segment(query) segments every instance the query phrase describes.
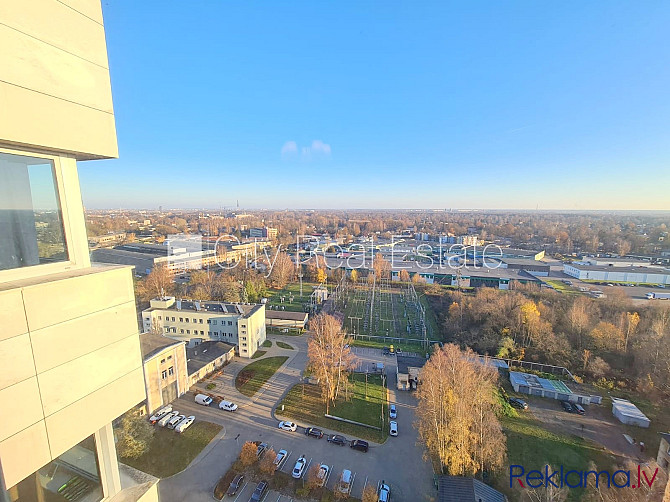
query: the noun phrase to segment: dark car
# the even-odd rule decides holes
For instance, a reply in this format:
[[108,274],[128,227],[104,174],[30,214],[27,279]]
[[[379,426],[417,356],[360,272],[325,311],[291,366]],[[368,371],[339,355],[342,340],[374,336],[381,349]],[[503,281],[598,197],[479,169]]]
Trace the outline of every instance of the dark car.
[[526,402],[518,398],[513,397],[508,399],[509,404],[513,407],[519,409],[525,410],[529,408]]
[[262,481],[258,483],[256,488],[252,494],[248,502],[259,502],[263,497],[266,493],[268,489],[268,482]]
[[565,412],[572,413],[573,411],[573,407],[571,403],[567,401],[561,401],[561,404]]
[[382,355],[386,356],[390,355],[390,351],[389,347],[383,347],[382,351]]
[[352,440],[350,446],[351,448],[357,450],[364,452],[367,452],[369,448],[369,443],[363,440]]
[[402,355],[403,353],[402,349],[399,346],[396,350],[396,354],[398,355]]
[[341,446],[345,445],[347,441],[345,437],[340,435],[331,435],[327,437],[327,441],[334,444]]
[[267,450],[269,446],[267,443],[261,443],[257,445],[257,451],[256,453],[258,458],[260,458],[264,455]]
[[323,437],[323,433],[320,429],[312,427],[310,427],[305,430],[305,434],[309,436],[314,437],[319,439]]
[[234,496],[240,488],[242,485],[244,481],[244,475],[236,475],[230,484],[227,493],[228,496]]
[[572,404],[573,410],[580,415],[585,415],[585,409],[579,404],[575,404]]

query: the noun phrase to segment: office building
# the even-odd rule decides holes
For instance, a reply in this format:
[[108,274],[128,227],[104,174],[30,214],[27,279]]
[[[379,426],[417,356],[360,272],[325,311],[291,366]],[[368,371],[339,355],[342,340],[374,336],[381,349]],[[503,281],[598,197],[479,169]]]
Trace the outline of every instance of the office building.
[[142,312],[143,327],[145,332],[161,333],[168,337],[186,342],[189,348],[206,341],[220,341],[237,346],[240,357],[251,357],[266,339],[265,304],[248,304],[207,301],[192,301],[178,300],[173,297],[151,299],[149,308]]
[[156,480],[139,485],[119,470],[112,421],[145,399],[142,364],[131,267],[121,266],[91,267],[77,168],[77,161],[117,157],[117,145],[101,5],[99,0],[42,0],[38,2],[2,1],[0,32],[0,264],[0,438],[0,491],[0,498],[14,502],[86,500],[158,501]]

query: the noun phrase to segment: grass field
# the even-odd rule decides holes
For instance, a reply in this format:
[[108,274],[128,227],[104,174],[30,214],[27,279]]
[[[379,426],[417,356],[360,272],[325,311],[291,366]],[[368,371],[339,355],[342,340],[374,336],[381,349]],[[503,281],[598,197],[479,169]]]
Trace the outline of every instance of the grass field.
[[272,345],[272,341],[268,340],[265,340],[262,345],[262,347],[266,348],[270,348]]
[[[355,373],[352,377],[354,386],[353,393],[347,402],[343,396],[335,405],[330,407],[329,414],[381,428],[381,431],[365,427],[334,420],[325,417],[326,409],[321,397],[319,385],[298,384],[293,387],[276,410],[276,414],[304,423],[339,431],[350,437],[365,439],[381,443],[386,440],[388,433],[388,424],[387,413],[388,409],[387,390],[382,385],[381,375],[368,376],[367,391],[367,398],[366,393],[365,375]],[[285,407],[281,412],[281,405]]]
[[372,340],[352,339],[349,343],[353,346],[375,348],[379,348],[379,349],[393,345],[394,349],[400,348],[405,352],[412,352],[421,354],[425,353],[425,349],[421,344],[404,343],[388,342]]
[[282,341],[277,341],[276,343],[277,347],[290,350],[294,350],[294,347],[289,344]]
[[219,432],[223,428],[219,425],[203,421],[196,421],[181,434],[169,429],[156,426],[156,430],[151,442],[147,451],[137,459],[121,458],[122,462],[144,472],[160,478],[168,477],[185,469],[190,463]]
[[313,283],[303,281],[303,296],[300,295],[300,286],[299,282],[287,284],[282,290],[272,289],[268,290],[268,299],[267,308],[271,307],[284,307],[285,310],[303,312],[305,311],[305,305],[309,305],[310,297],[314,287],[319,284]]
[[577,295],[584,294],[577,289],[571,286],[567,285],[560,280],[550,279],[545,279],[544,282],[550,285],[557,291],[566,294],[570,294]]
[[258,360],[251,363],[244,367],[238,374],[236,378],[235,385],[238,391],[247,396],[252,397],[278,369],[281,365],[285,363],[288,357],[284,356],[277,356]]

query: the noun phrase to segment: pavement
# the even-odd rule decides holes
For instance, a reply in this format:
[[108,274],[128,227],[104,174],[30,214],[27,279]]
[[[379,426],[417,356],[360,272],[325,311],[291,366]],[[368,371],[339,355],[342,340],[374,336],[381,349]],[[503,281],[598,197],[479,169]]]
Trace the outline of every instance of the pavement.
[[[381,349],[351,348],[363,364],[384,363],[388,378],[390,402],[397,405],[399,433],[398,437],[391,437],[383,444],[370,443],[368,454],[330,444],[325,440],[308,437],[303,434],[306,423],[300,423],[297,432],[287,432],[277,429],[279,419],[274,418],[274,409],[292,386],[300,381],[301,373],[307,361],[305,337],[273,335],[267,339],[273,340],[273,346],[264,357],[286,354],[291,357],[253,398],[248,398],[234,390],[234,376],[249,360],[236,360],[225,368],[222,386],[225,398],[239,405],[237,412],[226,412],[214,407],[204,407],[195,403],[193,393],[189,392],[171,404],[174,408],[225,427],[221,432],[184,471],[159,482],[161,502],[179,502],[186,500],[197,502],[211,502],[214,486],[236,459],[244,441],[264,441],[276,451],[285,449],[290,453],[281,470],[290,473],[298,456],[304,455],[310,466],[324,463],[331,468],[326,487],[333,489],[343,469],[349,469],[355,474],[350,495],[360,498],[364,487],[369,484],[375,485],[383,480],[392,487],[392,500],[418,502],[435,498],[432,467],[429,462],[423,460],[423,448],[418,442],[417,431],[412,427],[415,417],[416,399],[412,393],[395,390],[395,358],[381,355]],[[232,501],[247,501],[256,485],[250,481]],[[263,502],[289,502],[292,498],[270,491]],[[282,340],[297,349],[293,351],[276,348],[276,340]],[[325,434],[335,432],[323,429]]]

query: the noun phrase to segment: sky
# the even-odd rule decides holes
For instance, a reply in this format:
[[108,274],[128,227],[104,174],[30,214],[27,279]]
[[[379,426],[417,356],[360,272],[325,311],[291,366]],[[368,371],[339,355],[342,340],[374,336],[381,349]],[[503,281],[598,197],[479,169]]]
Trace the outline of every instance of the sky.
[[539,2],[534,0],[383,2],[341,0],[333,2],[297,1],[247,2],[220,0],[163,1],[103,0],[103,6],[120,158],[78,164],[85,205],[90,208],[233,208],[237,203],[245,209],[324,208],[670,209],[670,1],[588,1]]

